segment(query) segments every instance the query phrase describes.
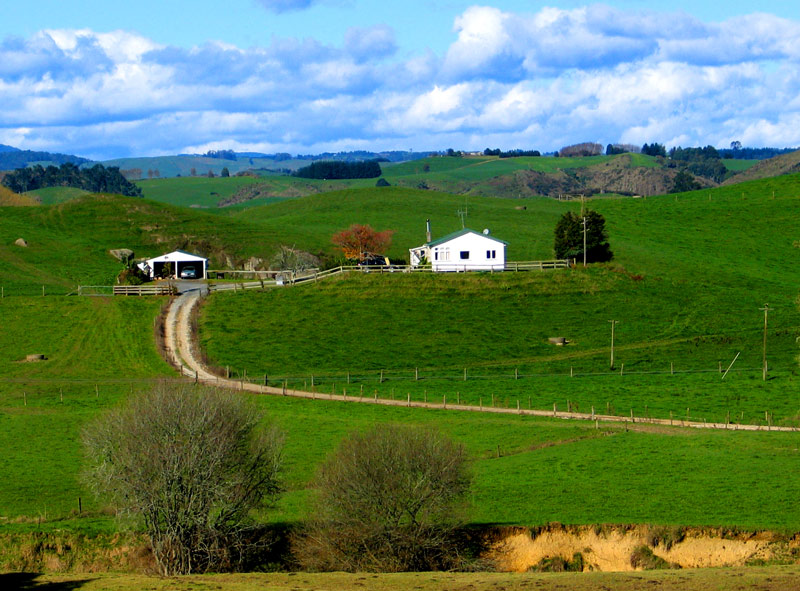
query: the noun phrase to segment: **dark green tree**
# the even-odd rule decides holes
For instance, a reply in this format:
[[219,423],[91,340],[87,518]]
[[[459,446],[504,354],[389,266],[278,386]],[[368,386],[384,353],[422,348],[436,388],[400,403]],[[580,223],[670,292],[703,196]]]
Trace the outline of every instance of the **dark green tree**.
[[583,216],[575,212],[567,212],[562,215],[557,224],[555,230],[554,250],[556,258],[583,260],[584,246],[584,234],[583,217],[586,217],[586,256],[587,262],[604,262],[613,259],[613,254],[608,243],[604,217],[598,212],[587,210]]
[[380,177],[376,183],[376,187],[386,187],[390,186],[390,183],[384,179],[386,178]]
[[698,190],[702,188],[701,184],[689,172],[682,170],[675,177],[671,193],[677,193]]
[[221,177],[226,178],[230,177],[230,173],[228,168],[227,167],[223,167],[220,174]]

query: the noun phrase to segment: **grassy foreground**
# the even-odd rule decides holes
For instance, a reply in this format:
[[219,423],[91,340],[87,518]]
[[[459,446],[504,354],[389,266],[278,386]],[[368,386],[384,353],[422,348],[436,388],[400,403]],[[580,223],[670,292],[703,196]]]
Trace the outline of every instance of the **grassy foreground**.
[[154,591],[198,591],[217,589],[236,591],[336,591],[354,589],[365,591],[404,591],[408,589],[423,591],[461,591],[467,589],[506,591],[532,589],[570,589],[576,591],[631,591],[644,589],[662,591],[731,591],[743,589],[757,589],[765,591],[795,591],[800,573],[799,566],[780,566],[627,573],[549,573],[545,574],[459,573],[350,574],[340,573],[318,574],[305,573],[210,575],[164,578],[139,575],[99,574],[69,575],[0,574],[0,582],[4,587],[69,589],[123,591],[146,589]]

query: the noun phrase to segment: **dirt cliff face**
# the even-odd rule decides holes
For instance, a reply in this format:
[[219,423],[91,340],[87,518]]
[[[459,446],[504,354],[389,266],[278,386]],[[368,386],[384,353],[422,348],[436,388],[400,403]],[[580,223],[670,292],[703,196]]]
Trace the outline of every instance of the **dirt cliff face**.
[[[767,532],[734,532],[718,529],[662,527],[642,525],[632,526],[565,526],[556,524],[535,529],[512,528],[497,537],[486,555],[501,571],[522,572],[530,570],[548,570],[545,565],[552,564],[554,559],[561,559],[561,564],[570,563],[579,565],[579,570],[608,571],[629,571],[653,568],[689,568],[739,566],[758,561],[794,562],[799,540]],[[642,555],[650,557],[648,561],[642,561]],[[580,553],[580,562],[574,559]]]

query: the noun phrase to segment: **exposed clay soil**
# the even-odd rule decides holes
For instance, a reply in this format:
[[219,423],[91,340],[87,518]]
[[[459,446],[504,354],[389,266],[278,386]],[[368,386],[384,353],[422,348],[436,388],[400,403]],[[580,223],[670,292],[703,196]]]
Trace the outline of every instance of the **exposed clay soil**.
[[688,529],[672,530],[681,533],[668,541],[658,540],[657,530],[649,526],[571,526],[551,525],[541,529],[511,528],[491,545],[488,556],[497,566],[498,570],[512,572],[524,572],[534,568],[544,560],[559,557],[569,562],[577,552],[583,556],[584,570],[603,571],[634,571],[630,558],[636,549],[642,546],[650,547],[654,555],[679,568],[739,566],[754,562],[776,560],[793,562],[800,545],[796,537],[791,539],[767,532],[757,533],[732,533],[721,530]]

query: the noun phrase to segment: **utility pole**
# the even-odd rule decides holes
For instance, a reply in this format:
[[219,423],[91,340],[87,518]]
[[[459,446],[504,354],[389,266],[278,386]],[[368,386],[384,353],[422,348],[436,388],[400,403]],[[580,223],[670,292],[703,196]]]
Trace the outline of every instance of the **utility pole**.
[[615,325],[620,321],[614,320],[610,320],[611,326],[611,339],[610,362],[610,369],[614,370],[614,347]]
[[766,355],[767,341],[767,333],[768,319],[769,305],[765,303],[764,308],[759,309],[764,312],[764,320],[763,343],[763,348],[762,371],[762,378],[765,382],[767,378],[767,359]]
[[583,267],[585,268],[587,264],[587,218],[585,215],[583,218]]

